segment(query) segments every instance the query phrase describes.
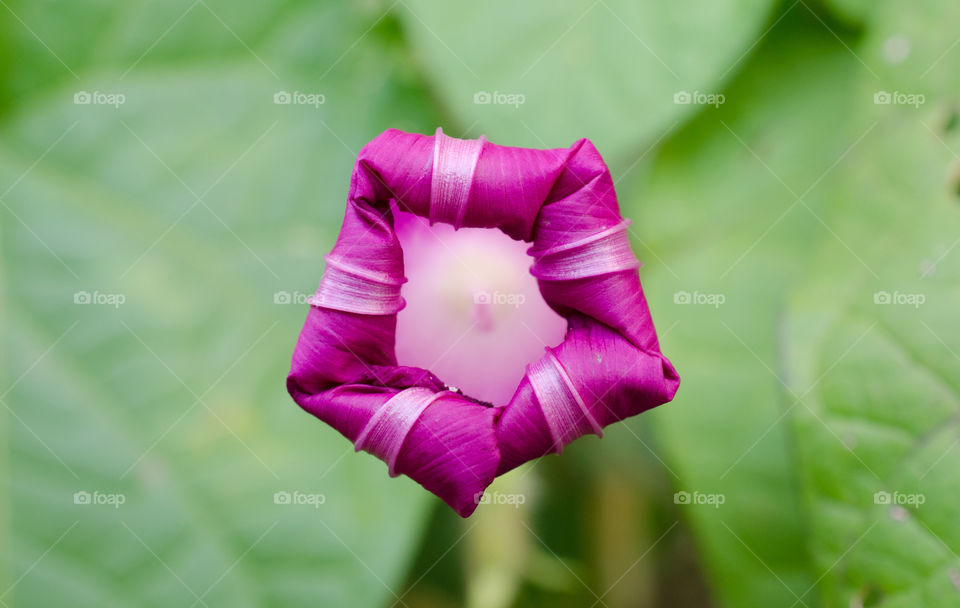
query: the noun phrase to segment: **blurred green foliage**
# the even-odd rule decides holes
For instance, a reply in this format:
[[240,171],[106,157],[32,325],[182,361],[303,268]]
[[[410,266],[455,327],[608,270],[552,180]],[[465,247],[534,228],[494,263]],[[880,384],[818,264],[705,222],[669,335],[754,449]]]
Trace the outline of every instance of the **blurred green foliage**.
[[[3,346],[0,535],[0,605],[14,606],[460,606],[954,606],[960,604],[960,532],[957,528],[960,452],[960,335],[954,314],[960,301],[960,8],[949,0],[796,2],[724,1],[451,4],[428,0],[344,4],[290,1],[253,6],[219,0],[39,2],[0,0],[0,228]],[[439,124],[450,134],[517,146],[558,147],[589,136],[612,168],[662,342],[684,379],[677,400],[497,481],[494,489],[529,496],[524,506],[485,505],[463,522],[408,479],[388,479],[383,466],[292,405],[282,385],[307,294],[313,291],[339,225],[353,161],[361,146],[387,127],[430,133]],[[123,496],[122,506],[83,505],[85,491],[93,501]],[[722,497],[722,504],[697,504],[697,497]]]

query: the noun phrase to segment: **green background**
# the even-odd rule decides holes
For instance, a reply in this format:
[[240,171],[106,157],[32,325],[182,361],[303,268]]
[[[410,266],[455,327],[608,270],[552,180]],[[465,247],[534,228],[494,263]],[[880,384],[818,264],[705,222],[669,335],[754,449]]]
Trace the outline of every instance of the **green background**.
[[[943,607],[960,605],[960,216],[960,4],[947,0],[905,2],[722,0],[450,3],[431,0],[304,2],[0,0],[0,227],[3,347],[0,386],[0,606],[590,606]],[[388,479],[383,466],[298,409],[284,391],[284,378],[304,310],[340,224],[353,160],[361,146],[388,127],[430,134],[438,125],[451,135],[527,147],[565,147],[583,136],[593,140],[612,170],[662,344],[684,379],[675,401],[496,481],[493,490],[524,495],[524,505],[485,505],[464,521],[407,478]],[[322,105],[273,103],[279,92],[322,95]],[[276,504],[277,491],[322,496],[322,504]],[[123,505],[77,504],[74,493],[122,497]],[[476,103],[485,93],[511,95],[522,104]]]

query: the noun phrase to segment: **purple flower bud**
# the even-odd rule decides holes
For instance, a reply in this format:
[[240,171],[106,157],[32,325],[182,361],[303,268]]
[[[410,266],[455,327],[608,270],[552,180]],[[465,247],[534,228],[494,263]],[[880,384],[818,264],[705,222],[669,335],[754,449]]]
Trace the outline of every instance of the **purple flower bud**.
[[[353,174],[344,222],[296,347],[287,386],[296,402],[365,450],[387,461],[389,474],[406,474],[440,497],[465,518],[476,508],[475,498],[498,475],[536,457],[559,451],[578,437],[671,400],[680,381],[670,362],[661,354],[626,233],[629,224],[621,218],[610,173],[589,140],[581,140],[568,149],[540,150],[503,147],[481,140],[457,140],[441,134],[426,136],[387,130],[362,149]],[[403,307],[404,261],[418,260],[417,221],[404,213],[465,228],[497,228],[513,240],[533,243],[528,251],[534,261],[531,272],[548,307],[567,320],[566,339],[537,358],[515,340],[505,339],[500,356],[483,354],[458,367],[429,362],[429,349],[414,347],[417,340],[429,346],[429,328],[442,332],[453,322],[439,314],[416,314],[420,300],[415,284],[408,284],[404,292],[415,305],[403,317],[403,344],[396,347],[398,313]],[[501,320],[492,317],[491,303],[539,302],[521,281],[514,291],[488,291],[479,276],[469,332],[478,352],[485,332],[493,332]],[[525,324],[547,344],[555,343],[550,311],[533,309]],[[414,364],[442,368],[447,383],[455,375],[466,391],[455,391],[428,370]],[[533,360],[518,384],[511,372],[519,362]],[[489,259],[508,258],[507,247],[489,245]],[[433,250],[448,236],[438,227]],[[508,270],[520,278],[527,270],[520,264]],[[430,290],[429,273],[414,278]],[[470,288],[469,277],[456,288]]]

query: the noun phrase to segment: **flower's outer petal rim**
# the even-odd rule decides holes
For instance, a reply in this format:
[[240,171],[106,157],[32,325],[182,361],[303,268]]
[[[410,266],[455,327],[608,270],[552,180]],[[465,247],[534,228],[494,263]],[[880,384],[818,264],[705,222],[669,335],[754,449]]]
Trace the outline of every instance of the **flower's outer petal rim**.
[[[546,303],[569,321],[566,340],[545,354],[532,383],[529,369],[509,403],[495,407],[451,392],[432,401],[412,424],[392,460],[396,472],[407,475],[444,500],[462,517],[470,516],[493,477],[540,456],[558,452],[573,439],[671,400],[680,380],[669,360],[662,355],[638,273],[639,265],[626,242],[627,222],[621,217],[610,172],[592,143],[583,138],[568,149],[540,150],[499,146],[482,139],[472,142],[468,173],[471,179],[461,208],[430,214],[434,167],[439,166],[435,151],[452,143],[440,130],[433,137],[389,129],[368,143],[357,157],[341,233],[328,259],[360,266],[385,285],[404,282],[402,250],[394,228],[394,209],[467,227],[498,228],[513,239],[531,242],[535,276]],[[323,280],[296,345],[287,386],[296,403],[356,442],[383,404],[405,389],[420,387],[439,393],[449,388],[427,370],[398,366],[394,353],[396,316],[403,300],[389,300],[389,305],[357,303],[323,293]],[[556,387],[548,404],[539,402],[545,386]],[[355,299],[361,300],[365,283],[357,281]],[[545,411],[565,414],[546,419]],[[384,302],[383,292],[370,294]],[[560,418],[568,427],[556,427]]]

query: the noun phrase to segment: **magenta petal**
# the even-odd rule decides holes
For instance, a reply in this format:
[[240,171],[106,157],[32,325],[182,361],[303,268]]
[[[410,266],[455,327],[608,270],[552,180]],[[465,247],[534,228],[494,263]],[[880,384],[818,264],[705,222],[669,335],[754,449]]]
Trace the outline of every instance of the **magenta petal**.
[[[564,342],[553,351],[572,380],[591,415],[601,427],[638,414],[672,399],[679,385],[679,378],[669,361],[657,351],[638,348],[607,327],[593,323],[583,323],[582,318],[574,317],[571,321],[571,329]],[[539,401],[526,378],[498,422],[498,435],[502,459],[498,471],[499,475],[531,459],[558,451],[562,448],[551,435]]]
[[[304,409],[335,428],[351,441],[355,441],[368,421],[383,404],[400,390],[414,385],[442,392],[446,387],[432,374],[422,369],[396,366],[391,354],[395,316],[361,315],[312,307],[298,341],[287,383],[289,392]],[[397,462],[397,471],[410,477],[441,498],[464,518],[477,507],[477,496],[493,481],[500,458],[494,425],[499,411],[492,407],[475,403],[452,393],[433,403],[422,415],[406,437]]]
[[408,436],[398,463],[398,471],[409,476],[442,499],[463,517],[469,516],[475,509],[482,493],[495,477],[500,458],[495,426],[499,411],[493,407],[478,405],[461,398],[442,398],[426,411]]

